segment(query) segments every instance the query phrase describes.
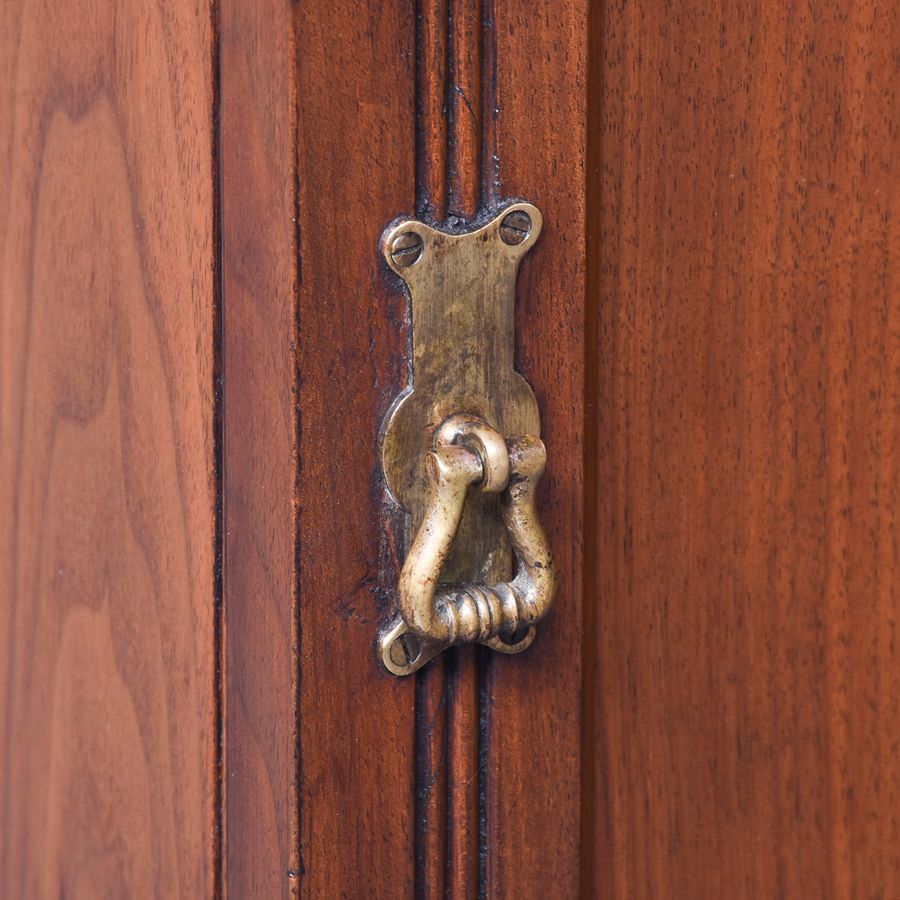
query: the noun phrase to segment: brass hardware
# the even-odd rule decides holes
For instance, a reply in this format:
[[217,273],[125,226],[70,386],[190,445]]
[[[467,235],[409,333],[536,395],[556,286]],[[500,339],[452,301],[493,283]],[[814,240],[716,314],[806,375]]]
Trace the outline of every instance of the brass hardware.
[[406,232],[399,235],[392,240],[390,251],[392,261],[397,267],[405,268],[417,262],[421,255],[423,247],[422,237],[413,232]]
[[[515,285],[519,262],[539,237],[543,220],[538,209],[530,203],[513,203],[489,221],[468,232],[446,233],[415,220],[402,221],[386,229],[381,248],[388,265],[408,284],[411,301],[412,386],[396,400],[384,422],[381,439],[382,468],[391,495],[411,515],[406,543],[409,549],[398,584],[397,615],[378,638],[384,665],[396,675],[411,674],[452,643],[476,641],[508,654],[522,651],[534,641],[534,626],[551,604],[557,583],[550,553],[535,513],[534,492],[545,462],[537,403],[529,384],[513,368]],[[517,559],[517,573],[510,582],[513,549]]]
[[[428,460],[432,483],[430,502],[402,569],[398,586],[398,616],[380,638],[383,664],[395,675],[411,674],[448,646],[465,642],[479,642],[503,653],[519,653],[534,641],[534,624],[544,616],[557,589],[555,570],[547,542],[536,515],[534,501],[536,486],[544,470],[546,457],[543,443],[537,437],[523,436],[504,441],[497,432],[473,416],[452,416],[438,430]],[[512,539],[518,570],[513,581],[492,585],[478,584],[438,587],[439,577],[460,523],[468,491],[477,484],[483,492],[502,492],[502,518]]]
[[527,212],[523,210],[515,210],[505,216],[501,222],[500,229],[500,235],[505,244],[512,245],[517,245],[522,243],[528,236],[531,230],[531,219]]

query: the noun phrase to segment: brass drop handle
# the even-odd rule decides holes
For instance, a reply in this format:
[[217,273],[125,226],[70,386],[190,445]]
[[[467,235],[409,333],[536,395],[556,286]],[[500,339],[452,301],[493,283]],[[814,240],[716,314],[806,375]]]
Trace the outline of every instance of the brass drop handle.
[[543,216],[534,204],[518,199],[468,224],[456,219],[444,227],[412,218],[393,221],[382,234],[381,253],[386,266],[408,290],[409,383],[388,409],[378,441],[383,479],[391,500],[408,514],[407,555],[400,575],[394,613],[376,639],[377,652],[388,670],[397,675],[410,675],[450,645],[477,642],[504,653],[518,653],[534,642],[536,622],[547,612],[556,591],[556,576],[548,544],[535,512],[535,491],[545,465],[539,408],[533,389],[515,366],[516,281],[519,265],[541,236]]
[[[506,439],[478,417],[458,415],[450,417],[437,431],[428,458],[430,494],[423,518],[398,578],[397,617],[379,638],[383,664],[395,675],[410,675],[446,648],[456,644],[478,642],[505,653],[517,653],[529,647],[535,636],[534,624],[545,615],[555,595],[557,578],[549,546],[536,514],[535,491],[546,464],[546,451],[540,438],[526,435]],[[502,515],[515,555],[517,571],[511,582],[440,586],[441,571],[457,533],[469,491],[477,485],[485,493],[500,493]]]

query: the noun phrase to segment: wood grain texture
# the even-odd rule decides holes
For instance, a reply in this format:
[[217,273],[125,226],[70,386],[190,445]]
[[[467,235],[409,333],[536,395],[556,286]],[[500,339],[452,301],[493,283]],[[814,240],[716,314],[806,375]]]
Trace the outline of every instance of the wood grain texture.
[[402,526],[391,517],[377,463],[377,436],[381,421],[406,378],[406,297],[379,262],[378,240],[386,224],[415,205],[415,18],[344,1],[304,8],[297,37],[300,252],[299,320],[300,440],[298,580],[300,593],[301,896],[308,897],[410,897],[414,881],[414,679],[399,680],[386,673],[375,653],[375,634],[387,617],[399,571],[397,547],[402,543]]
[[581,693],[583,387],[585,274],[585,196],[587,3],[577,0],[531,4],[527,8],[497,0],[489,10],[492,27],[486,36],[488,61],[496,60],[495,120],[487,127],[486,161],[499,160],[499,197],[521,196],[538,205],[545,221],[539,241],[520,266],[517,301],[517,367],[532,384],[540,404],[542,437],[547,447],[548,467],[538,492],[539,516],[551,542],[560,578],[560,590],[548,619],[540,624],[535,645],[520,656],[490,659],[484,705],[489,740],[487,766],[487,897],[575,897],[579,888]]
[[472,218],[478,211],[482,192],[481,165],[482,93],[482,5],[480,0],[449,0],[449,79],[446,103],[449,122],[448,166],[447,170],[450,213],[465,218]]
[[437,664],[428,666],[415,675],[415,716],[416,724],[415,747],[415,865],[414,896],[419,900],[447,897],[448,779],[448,692],[446,660],[439,660]]
[[597,670],[597,815],[593,893],[596,897],[889,898],[900,896],[900,666],[896,641],[898,598],[898,491],[900,487],[900,219],[898,118],[900,11],[894,4],[830,2],[603,5],[600,116],[590,140],[599,142],[598,303]]
[[224,560],[225,700],[224,708],[225,888],[230,897],[277,897],[299,892],[296,699],[298,638],[294,595],[296,443],[295,307],[297,283],[295,200],[296,121],[294,7],[288,0],[247,3],[222,0],[219,14],[220,126],[223,305]]
[[208,3],[129,4],[98,1],[77,4],[3,2],[0,57],[4,71],[0,120],[0,538],[0,894],[8,898],[197,897],[210,895],[215,885],[215,744],[213,332],[212,107],[210,14]]
[[417,216],[436,222],[442,222],[447,216],[447,162],[448,140],[447,90],[449,65],[448,0],[419,0],[417,11],[415,87],[416,103],[416,162]]

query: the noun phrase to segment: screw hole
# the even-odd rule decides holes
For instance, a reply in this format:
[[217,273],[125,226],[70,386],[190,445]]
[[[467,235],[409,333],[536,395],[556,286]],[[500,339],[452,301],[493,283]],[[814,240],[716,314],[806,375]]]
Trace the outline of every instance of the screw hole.
[[501,633],[499,636],[501,642],[508,646],[514,646],[520,643],[527,635],[529,631],[529,626],[522,626],[510,635]]

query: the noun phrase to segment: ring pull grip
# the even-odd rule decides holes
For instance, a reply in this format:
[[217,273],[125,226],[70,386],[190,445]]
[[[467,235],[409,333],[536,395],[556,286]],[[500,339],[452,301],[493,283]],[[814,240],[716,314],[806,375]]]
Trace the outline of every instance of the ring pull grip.
[[[545,615],[555,595],[557,579],[550,550],[536,513],[535,492],[547,458],[541,439],[526,435],[505,439],[485,422],[475,416],[455,415],[446,420],[437,432],[426,462],[431,489],[424,515],[403,566],[398,583],[397,616],[379,638],[383,664],[395,675],[410,675],[450,645],[477,642],[504,653],[519,653],[535,640],[535,624]],[[515,557],[516,573],[512,581],[495,584],[441,585],[440,576],[460,524],[469,491],[476,488],[485,493],[500,493],[502,518],[508,532]]]

